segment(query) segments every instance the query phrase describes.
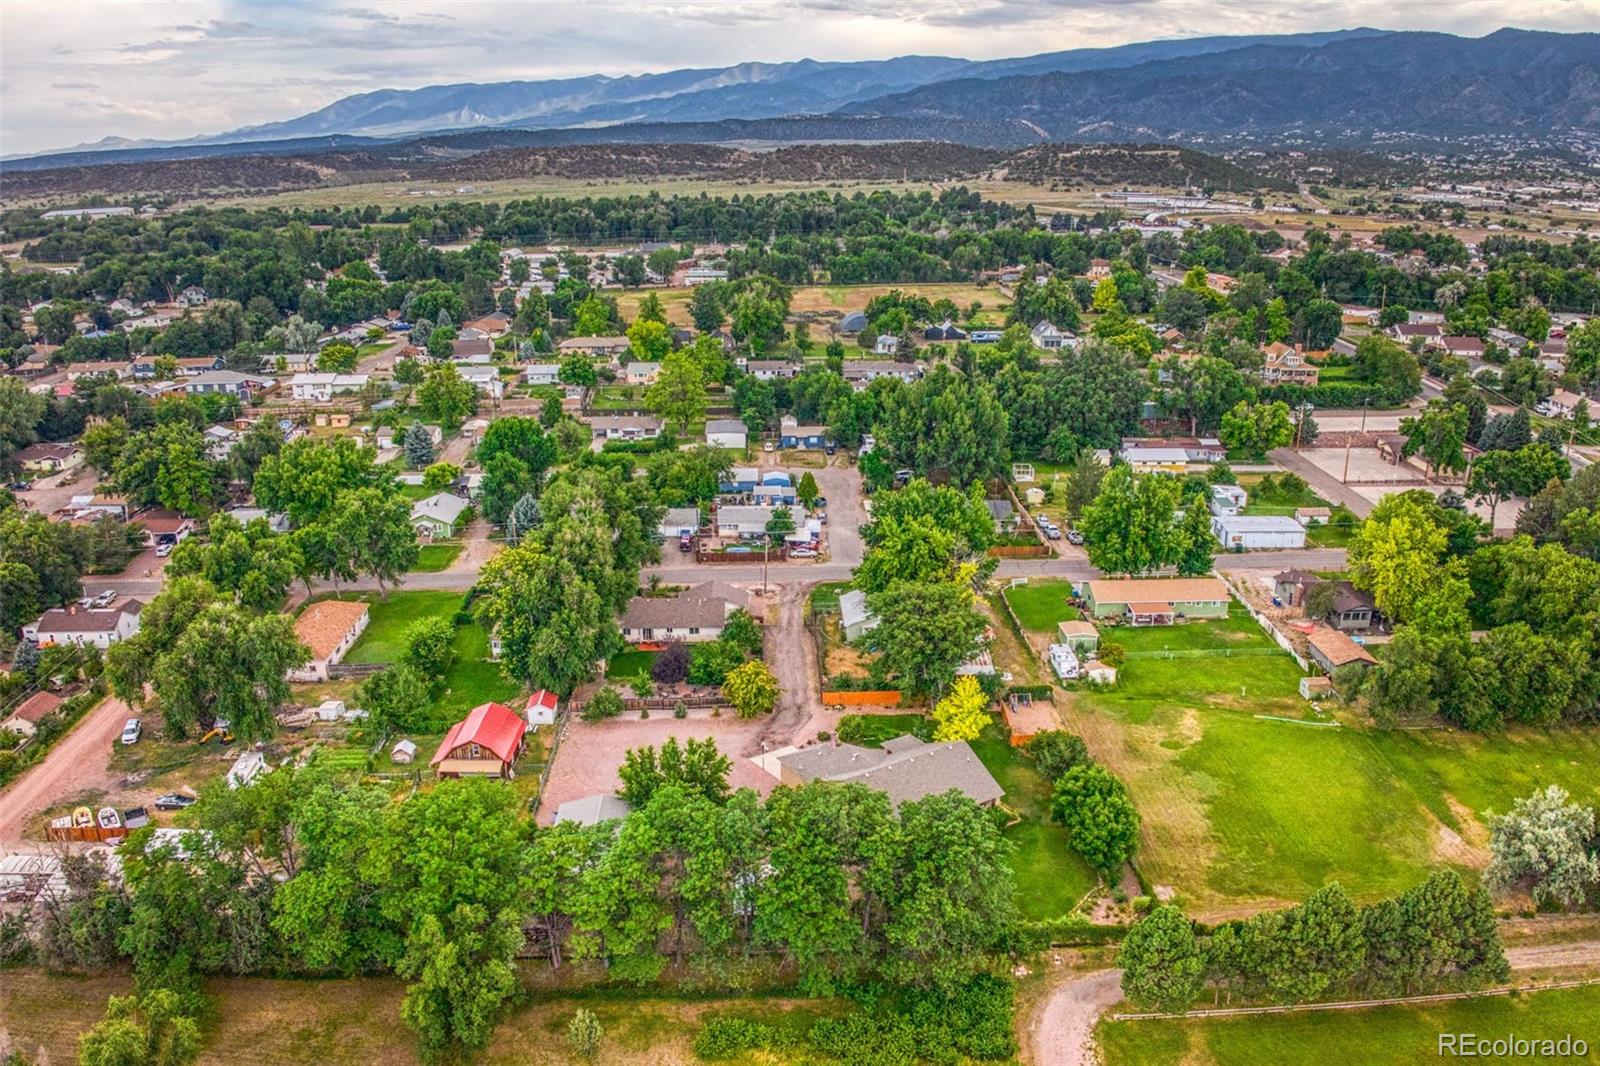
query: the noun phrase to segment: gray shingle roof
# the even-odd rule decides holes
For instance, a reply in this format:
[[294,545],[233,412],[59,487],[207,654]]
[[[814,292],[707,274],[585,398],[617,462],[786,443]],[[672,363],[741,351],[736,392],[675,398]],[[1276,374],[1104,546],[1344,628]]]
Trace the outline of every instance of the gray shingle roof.
[[634,597],[627,606],[621,622],[623,629],[666,628],[719,628],[724,624],[728,608],[726,600],[688,595],[675,597]]
[[885,793],[896,806],[955,788],[978,803],[992,803],[1002,798],[1003,790],[965,742],[926,743],[908,735],[891,740],[878,750],[846,744],[817,746],[780,757],[780,763],[805,779],[860,783]]

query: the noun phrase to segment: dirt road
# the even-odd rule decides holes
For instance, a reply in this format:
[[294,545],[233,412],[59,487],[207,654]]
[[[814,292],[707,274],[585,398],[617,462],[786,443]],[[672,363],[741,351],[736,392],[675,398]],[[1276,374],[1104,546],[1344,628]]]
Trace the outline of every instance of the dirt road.
[[41,810],[56,805],[81,792],[109,788],[120,777],[108,767],[112,750],[130,713],[127,705],[119,699],[108,698],[89,711],[46,755],[42,761],[28,770],[0,795],[0,846],[10,850],[23,840],[23,834],[30,819]]
[[1600,966],[1600,942],[1592,940],[1508,948],[1504,952],[1513,971],[1543,970],[1571,966]]
[[811,588],[810,583],[794,581],[778,586],[775,621],[769,621],[765,637],[765,660],[778,681],[780,695],[777,710],[765,721],[759,734],[743,754],[752,756],[777,747],[801,743],[814,737],[826,712],[820,701],[816,648],[804,624],[805,605]]
[[1099,1060],[1094,1044],[1094,1030],[1101,1014],[1122,999],[1120,970],[1108,969],[1074,977],[1056,987],[1039,1008],[1029,1029],[1024,1060],[1043,1066],[1094,1066]]

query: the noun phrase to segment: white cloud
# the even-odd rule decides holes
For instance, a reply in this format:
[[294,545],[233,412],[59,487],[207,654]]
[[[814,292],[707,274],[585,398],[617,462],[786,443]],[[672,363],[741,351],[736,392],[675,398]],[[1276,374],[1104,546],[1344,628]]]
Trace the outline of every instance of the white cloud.
[[6,0],[0,7],[0,153],[25,152],[96,140],[104,136],[175,139],[295,117],[353,93],[431,84],[637,73],[685,67],[716,67],[747,60],[866,59],[916,53],[985,59],[1195,35],[1277,33],[1367,26],[1483,34],[1511,18],[1524,28],[1575,31],[1600,27],[1600,0],[1521,0],[1514,6],[1486,0],[1395,3],[1389,0],[990,0],[674,0],[656,4],[566,0],[517,4],[478,0],[376,0],[291,5],[277,0],[189,0],[185,4],[41,0]]

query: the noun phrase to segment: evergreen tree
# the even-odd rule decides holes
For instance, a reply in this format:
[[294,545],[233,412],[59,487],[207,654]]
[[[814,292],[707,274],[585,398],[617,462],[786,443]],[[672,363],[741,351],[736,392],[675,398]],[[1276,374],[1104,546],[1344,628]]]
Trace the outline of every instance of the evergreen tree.
[[426,428],[419,422],[413,421],[402,437],[402,446],[408,467],[415,470],[423,469],[433,462],[434,450],[431,436]]

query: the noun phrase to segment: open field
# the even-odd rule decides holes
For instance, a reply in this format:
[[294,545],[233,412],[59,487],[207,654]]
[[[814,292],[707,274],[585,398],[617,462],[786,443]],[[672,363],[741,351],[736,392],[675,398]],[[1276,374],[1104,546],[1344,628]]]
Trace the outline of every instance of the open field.
[[[200,1066],[288,1066],[315,1062],[324,1066],[408,1066],[422,1062],[414,1036],[399,1018],[403,983],[385,978],[307,981],[237,978],[208,980],[204,990],[216,999],[216,1015],[206,1028]],[[641,997],[628,990],[584,990],[559,996],[543,988],[549,971],[530,963],[523,976],[532,993],[501,1022],[487,1050],[475,1060],[490,1066],[587,1063],[569,1050],[564,1027],[580,1005],[596,1012],[605,1033],[595,1061],[622,1066],[682,1066],[699,1062],[689,1047],[701,1017],[709,1013],[749,1014],[766,1022],[805,1029],[818,1018],[845,1009],[844,1001],[793,1000],[759,996]],[[130,976],[75,978],[34,971],[8,971],[0,986],[0,1034],[8,1033],[23,1051],[43,1050],[37,1062],[75,1063],[77,1037],[100,1019],[107,996],[126,994],[133,988]]]
[[1581,731],[1518,731],[1487,738],[1447,730],[1379,732],[1358,721],[1317,721],[1295,691],[1300,671],[1238,609],[1226,622],[1106,630],[1102,640],[1123,644],[1131,654],[1113,690],[1075,692],[1066,712],[1070,727],[1083,735],[1092,753],[1128,782],[1145,823],[1137,864],[1150,882],[1172,886],[1195,912],[1218,917],[1296,899],[1335,879],[1361,900],[1392,894],[1418,882],[1436,864],[1479,869],[1486,860],[1485,812],[1507,810],[1515,798],[1555,781],[1592,803],[1598,792],[1590,770],[1600,759],[1600,736]]
[[[1375,1066],[1416,1063],[1437,1058],[1439,1033],[1473,1033],[1486,1040],[1512,1036],[1528,1039],[1558,1039],[1568,1034],[1586,1040],[1590,1053],[1577,1058],[1517,1057],[1518,1062],[1600,1062],[1600,987],[1593,986],[1418,1006],[1390,1006],[1355,1012],[1317,1012],[1224,1019],[1103,1022],[1096,1031],[1106,1066],[1164,1066],[1177,1063],[1252,1066],[1311,1060],[1330,1063],[1359,1063]],[[1484,1061],[1507,1062],[1510,1058],[1480,1056]]]

